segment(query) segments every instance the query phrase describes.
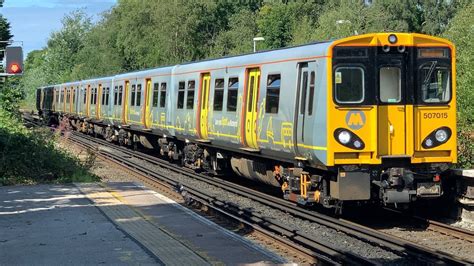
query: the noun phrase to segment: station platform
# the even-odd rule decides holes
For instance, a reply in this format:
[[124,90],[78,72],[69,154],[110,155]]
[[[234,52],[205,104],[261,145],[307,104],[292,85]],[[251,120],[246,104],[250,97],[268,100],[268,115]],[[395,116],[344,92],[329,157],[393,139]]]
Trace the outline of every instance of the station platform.
[[125,265],[133,264],[156,265],[262,264],[286,263],[284,259],[252,242],[200,216],[169,199],[136,183],[128,182],[102,183],[67,185],[47,185],[0,187],[0,265],[102,264]]

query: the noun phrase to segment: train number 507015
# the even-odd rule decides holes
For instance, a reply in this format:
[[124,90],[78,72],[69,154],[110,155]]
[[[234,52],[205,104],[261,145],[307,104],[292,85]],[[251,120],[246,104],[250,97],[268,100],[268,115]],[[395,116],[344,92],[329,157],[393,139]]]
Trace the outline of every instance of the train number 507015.
[[448,113],[444,112],[442,113],[424,113],[423,116],[424,119],[435,119],[444,118],[448,118]]

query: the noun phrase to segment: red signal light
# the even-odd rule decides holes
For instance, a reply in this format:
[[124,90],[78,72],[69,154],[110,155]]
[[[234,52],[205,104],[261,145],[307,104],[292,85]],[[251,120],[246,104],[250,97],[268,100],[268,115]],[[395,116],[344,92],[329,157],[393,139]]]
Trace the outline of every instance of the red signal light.
[[12,65],[11,63],[9,70],[10,70],[9,72],[13,74],[16,74],[21,72],[21,69],[19,65],[15,63],[13,63]]

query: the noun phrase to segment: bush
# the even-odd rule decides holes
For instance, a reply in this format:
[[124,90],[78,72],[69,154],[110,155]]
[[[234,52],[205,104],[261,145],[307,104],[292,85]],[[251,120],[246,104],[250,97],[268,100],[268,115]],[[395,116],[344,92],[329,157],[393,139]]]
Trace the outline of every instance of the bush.
[[90,182],[99,180],[96,176],[90,174],[85,166],[77,159],[65,152],[55,148],[55,139],[57,138],[51,130],[42,128],[42,129],[27,130],[22,124],[20,119],[5,110],[0,109],[0,185],[9,185],[23,183],[27,183],[31,184],[41,182]]

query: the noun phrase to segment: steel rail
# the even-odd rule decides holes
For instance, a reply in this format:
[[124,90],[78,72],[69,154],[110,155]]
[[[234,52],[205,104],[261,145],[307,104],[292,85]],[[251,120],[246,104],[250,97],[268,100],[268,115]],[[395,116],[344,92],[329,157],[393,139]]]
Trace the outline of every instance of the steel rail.
[[427,226],[427,229],[451,236],[456,238],[468,241],[474,243],[474,232],[472,231],[457,227],[437,221],[419,216],[414,215],[410,215],[403,213],[399,210],[394,209],[390,208],[385,208],[383,209],[389,212],[393,212],[399,215],[402,215],[409,219],[413,219],[414,221],[418,222]]

